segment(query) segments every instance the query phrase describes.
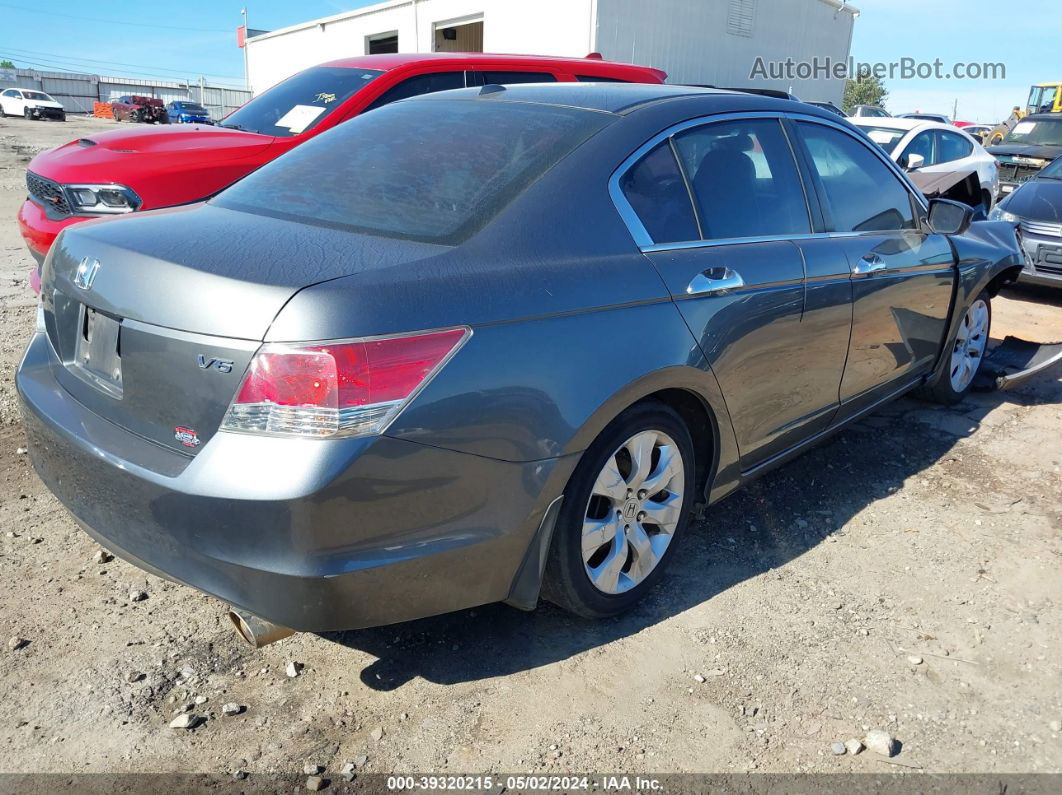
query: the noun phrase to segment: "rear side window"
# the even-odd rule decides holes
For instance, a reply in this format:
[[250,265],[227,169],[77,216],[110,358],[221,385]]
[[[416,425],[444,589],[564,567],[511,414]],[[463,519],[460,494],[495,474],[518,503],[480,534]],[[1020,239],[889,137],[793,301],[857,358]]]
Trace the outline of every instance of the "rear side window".
[[556,106],[464,100],[400,102],[359,116],[316,137],[244,178],[211,201],[221,206],[281,218],[378,235],[454,245],[479,229],[572,150],[616,118],[608,114]]
[[844,232],[892,231],[917,228],[910,193],[896,175],[865,145],[843,132],[817,124],[797,123],[825,198],[825,208],[832,231]]
[[586,75],[577,75],[576,78],[578,82],[591,82],[614,83],[625,83],[632,82],[616,78],[610,77]]
[[497,84],[502,85],[526,83],[557,82],[556,77],[548,72],[504,71],[495,71],[478,71],[470,73],[470,85],[476,85]]
[[461,88],[465,88],[465,79],[463,70],[452,72],[439,72],[415,76],[407,79],[392,87],[370,104],[367,110],[372,110],[399,100],[430,93]]
[[646,155],[624,174],[620,181],[620,188],[645,229],[655,243],[668,243],[698,240],[700,237],[688,189],[668,141],[664,141]]
[[706,239],[722,239],[803,234],[810,232],[810,220],[798,171],[788,142],[778,120],[759,119],[710,124],[675,135],[675,144],[694,194],[703,234]]

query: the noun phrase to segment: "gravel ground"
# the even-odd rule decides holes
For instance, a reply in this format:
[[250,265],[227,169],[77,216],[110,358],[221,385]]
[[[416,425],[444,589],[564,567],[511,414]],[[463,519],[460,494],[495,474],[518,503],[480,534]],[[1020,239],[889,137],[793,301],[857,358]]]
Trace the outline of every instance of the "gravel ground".
[[[12,373],[35,317],[26,277],[30,264],[13,219],[24,194],[23,171],[32,152],[115,124],[93,119],[56,123],[0,120],[0,676],[0,772],[192,772],[302,775],[305,764],[322,765],[333,779],[347,761],[367,772],[744,772],[1062,772],[1062,382],[1047,374],[1013,392],[975,395],[951,411],[904,399],[719,505],[683,540],[666,583],[631,615],[592,625],[546,605],[530,615],[497,605],[398,626],[324,636],[299,635],[257,652],[241,644],[224,621],[221,604],[195,591],[153,578],[118,560],[98,561],[99,550],[41,485],[24,454]],[[1021,290],[995,301],[997,339],[1009,333],[1040,341],[1062,338],[1062,292]],[[883,729],[899,741],[898,755],[835,753],[833,745]],[[169,727],[185,710],[198,718],[191,730]],[[225,715],[227,703],[240,704],[239,715]]]

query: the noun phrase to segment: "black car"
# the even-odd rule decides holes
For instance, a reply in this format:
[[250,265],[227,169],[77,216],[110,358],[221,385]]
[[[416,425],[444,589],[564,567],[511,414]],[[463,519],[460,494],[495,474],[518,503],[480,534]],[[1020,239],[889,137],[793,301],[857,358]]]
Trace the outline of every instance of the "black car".
[[1022,185],[992,211],[992,220],[1000,220],[1018,224],[1022,234],[1022,242],[1026,257],[1026,266],[1020,277],[1021,282],[1062,287],[1062,156]]
[[1046,113],[1027,116],[1017,124],[1000,144],[988,147],[988,152],[997,158],[1000,164],[1000,198],[1009,195],[1022,184],[1036,177],[1043,168],[1062,155],[1062,114]]

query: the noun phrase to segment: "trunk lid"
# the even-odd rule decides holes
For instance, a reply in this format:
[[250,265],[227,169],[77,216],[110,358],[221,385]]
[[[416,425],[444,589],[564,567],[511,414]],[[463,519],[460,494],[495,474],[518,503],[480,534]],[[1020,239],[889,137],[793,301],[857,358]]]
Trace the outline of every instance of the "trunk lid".
[[387,267],[427,257],[446,249],[431,245],[379,239],[202,205],[79,224],[67,230],[57,241],[44,267],[42,296],[47,332],[56,356],[54,372],[61,386],[86,407],[127,430],[183,453],[194,454],[215,433],[251,359],[280,309],[302,288],[357,272],[364,267]]

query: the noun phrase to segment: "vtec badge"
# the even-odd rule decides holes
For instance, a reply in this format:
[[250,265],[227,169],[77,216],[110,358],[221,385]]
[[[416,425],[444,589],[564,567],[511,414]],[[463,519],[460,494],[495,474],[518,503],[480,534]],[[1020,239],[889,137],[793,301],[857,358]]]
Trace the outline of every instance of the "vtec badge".
[[176,426],[174,435],[175,439],[185,447],[194,448],[199,446],[201,442],[195,430],[182,426]]

